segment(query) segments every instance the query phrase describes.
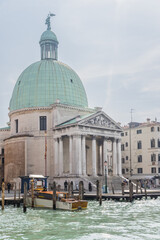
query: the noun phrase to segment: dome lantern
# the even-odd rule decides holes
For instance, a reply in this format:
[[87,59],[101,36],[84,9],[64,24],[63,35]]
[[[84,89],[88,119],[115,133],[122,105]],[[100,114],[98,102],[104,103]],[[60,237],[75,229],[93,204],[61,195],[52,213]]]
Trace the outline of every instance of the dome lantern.
[[48,59],[57,60],[58,58],[58,41],[56,35],[51,30],[51,26],[50,19],[53,15],[54,16],[56,15],[54,14],[49,13],[45,23],[47,25],[47,29],[41,36],[40,42],[41,52],[41,60]]

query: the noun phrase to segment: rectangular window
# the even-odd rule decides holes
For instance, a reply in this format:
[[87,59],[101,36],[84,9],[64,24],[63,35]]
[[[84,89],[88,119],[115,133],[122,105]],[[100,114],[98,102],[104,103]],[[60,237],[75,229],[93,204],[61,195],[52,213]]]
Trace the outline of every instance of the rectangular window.
[[122,163],[125,163],[125,158],[122,158]]
[[126,147],[128,147],[128,142],[125,143]]
[[137,143],[137,149],[142,149],[142,143],[143,142],[139,141]]
[[4,164],[4,158],[2,158],[2,164]]
[[128,156],[126,156],[126,160],[128,160]]
[[140,130],[137,130],[137,134],[141,134],[142,132],[141,128]]
[[126,168],[126,172],[129,172],[129,170],[130,169]]
[[155,148],[155,139],[151,139],[151,148]]
[[157,127],[157,131],[159,132],[160,131],[160,127]]
[[158,173],[160,173],[160,168],[158,168]]
[[157,143],[158,148],[160,148],[160,138],[159,140],[158,138]]
[[142,162],[142,155],[138,155],[138,162]]
[[151,162],[155,162],[156,160],[156,154],[151,154]]
[[18,119],[16,119],[15,122],[16,133],[18,133]]
[[125,169],[122,168],[122,174],[125,174]]
[[158,154],[158,162],[160,162],[160,154]]
[[138,168],[137,171],[138,175],[139,174],[143,173],[143,168]]
[[1,153],[3,156],[4,154],[4,148],[2,148]]
[[156,167],[152,167],[151,169],[151,173],[156,173]]
[[124,136],[124,133],[121,133],[121,136]]
[[129,135],[127,134],[129,133],[125,132],[125,136]]
[[47,130],[47,120],[46,122],[47,118],[46,116],[40,116],[40,129],[41,131],[45,130],[43,131]]
[[124,151],[124,144],[122,144],[121,147],[121,151]]
[[151,132],[154,132],[154,127],[151,127]]

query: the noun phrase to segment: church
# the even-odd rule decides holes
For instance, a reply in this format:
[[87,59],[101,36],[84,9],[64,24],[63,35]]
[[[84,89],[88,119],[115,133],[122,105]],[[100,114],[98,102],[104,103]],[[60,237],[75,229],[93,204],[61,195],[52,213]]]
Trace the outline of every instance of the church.
[[119,124],[112,119],[100,108],[96,107],[92,109],[88,107],[87,95],[81,80],[75,71],[67,65],[58,60],[58,45],[59,43],[55,34],[51,29],[51,25],[50,20],[53,14],[49,14],[46,20],[47,30],[43,32],[40,38],[41,60],[32,64],[23,71],[16,82],[9,105],[9,120],[8,127],[0,128],[0,181],[11,182],[16,181],[22,176],[27,176],[31,174],[37,174],[47,176],[50,184],[55,180],[58,184],[63,185],[65,181],[72,180],[75,184],[82,180],[86,183],[93,182],[97,179],[103,179],[106,165],[108,176],[121,176],[122,167],[121,164],[121,134],[122,130]]

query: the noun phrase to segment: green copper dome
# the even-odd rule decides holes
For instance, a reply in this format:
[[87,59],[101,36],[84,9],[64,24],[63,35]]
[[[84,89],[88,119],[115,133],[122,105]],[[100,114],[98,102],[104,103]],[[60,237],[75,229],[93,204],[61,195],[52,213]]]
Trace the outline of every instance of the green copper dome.
[[38,62],[34,63],[24,70],[18,79],[13,91],[12,97],[10,101],[10,111],[26,108],[39,107],[47,107],[57,102],[57,98],[60,103],[74,106],[83,107],[87,107],[88,105],[86,93],[82,83],[80,79],[76,73],[72,69],[66,65],[58,61],[50,59],[46,59]]
[[50,31],[51,30],[46,30],[46,31],[42,33],[40,40],[40,42],[43,41],[48,40],[52,40],[58,42],[57,38],[54,32]]
[[57,102],[73,106],[82,107],[88,107],[87,97],[82,83],[80,79],[76,73],[69,67],[61,62],[57,61],[58,57],[58,43],[56,35],[51,31],[50,18],[55,15],[50,13],[46,19],[47,29],[41,36],[40,40],[41,56],[41,61],[34,63],[24,70],[18,79],[13,91],[12,97],[10,101],[10,111],[27,108],[38,107],[47,107]]

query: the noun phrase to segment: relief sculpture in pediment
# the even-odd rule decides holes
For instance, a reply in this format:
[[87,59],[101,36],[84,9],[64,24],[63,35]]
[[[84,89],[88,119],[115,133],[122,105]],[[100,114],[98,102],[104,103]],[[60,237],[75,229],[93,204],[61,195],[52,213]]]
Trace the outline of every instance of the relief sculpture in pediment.
[[97,116],[93,118],[86,121],[85,122],[86,125],[90,125],[94,126],[93,125],[97,126],[110,128],[115,129],[116,129],[116,127],[110,120],[105,117],[101,115],[100,115],[98,116]]

